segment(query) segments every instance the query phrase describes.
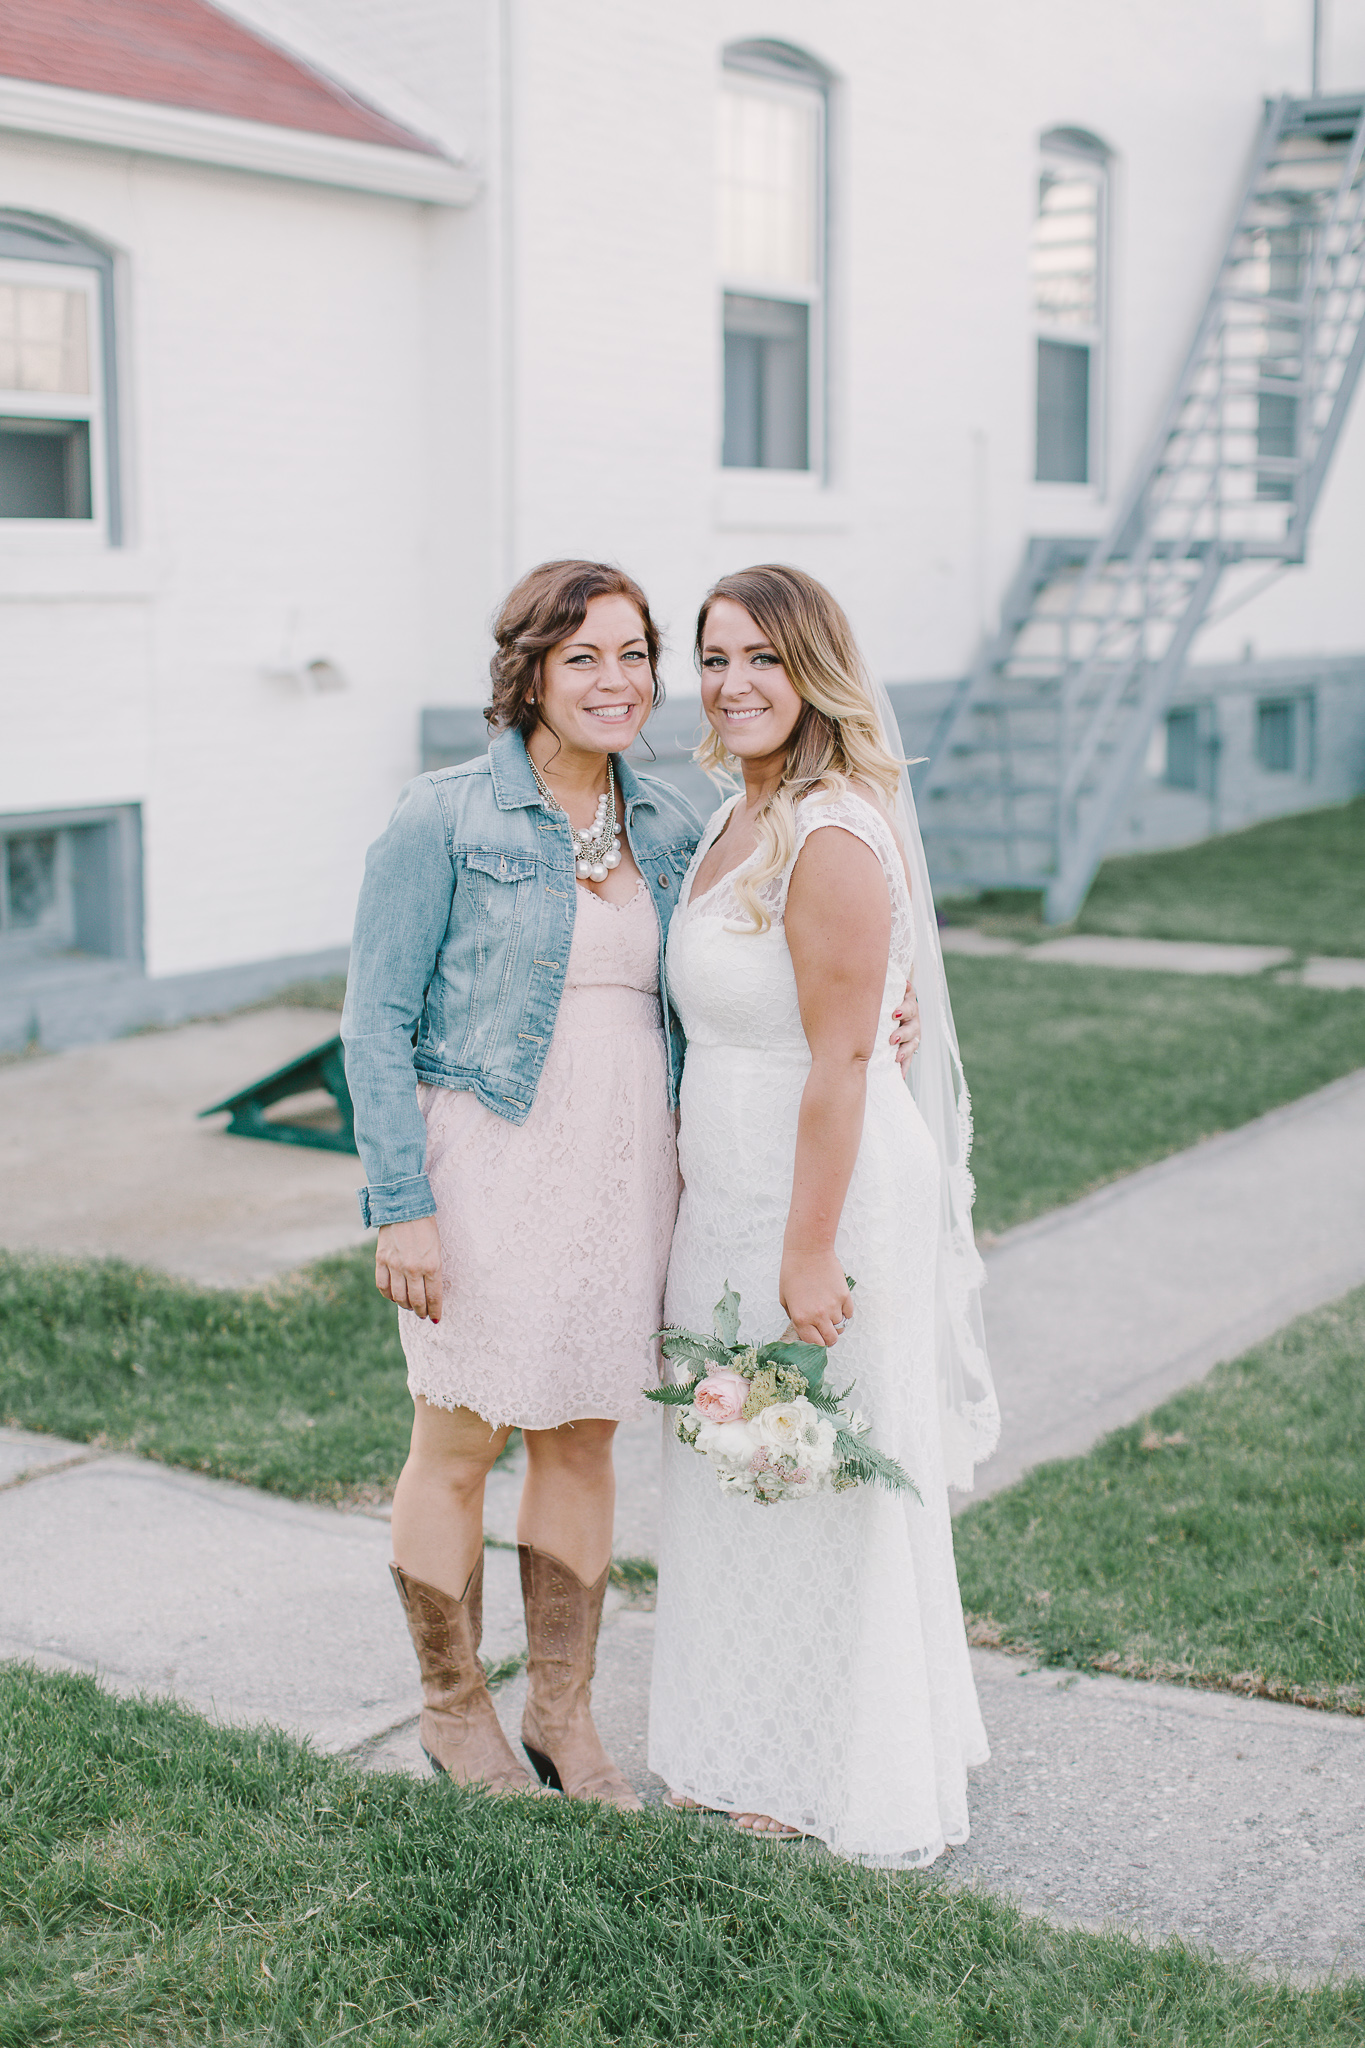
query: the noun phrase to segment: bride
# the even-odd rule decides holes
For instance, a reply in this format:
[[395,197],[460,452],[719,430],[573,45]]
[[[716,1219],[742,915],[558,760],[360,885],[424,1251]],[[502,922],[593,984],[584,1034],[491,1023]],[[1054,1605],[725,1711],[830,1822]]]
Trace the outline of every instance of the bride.
[[[840,607],[814,579],[793,568],[765,565],[722,578],[703,603],[696,640],[709,735],[703,764],[742,770],[743,787],[716,815],[697,849],[672,919],[667,952],[669,989],[687,1035],[679,1148],[684,1188],[667,1281],[666,1322],[704,1329],[727,1280],[741,1298],[741,1335],[758,1344],[784,1332],[837,1349],[828,1377],[871,1419],[874,1441],[909,1470],[921,1499],[868,1487],[770,1507],[721,1490],[709,1464],[666,1434],[649,1762],[680,1804],[724,1811],[756,1835],[814,1835],[844,1857],[889,1866],[925,1865],[968,1835],[966,1769],[989,1755],[971,1676],[953,1554],[946,1486],[970,1487],[972,1465],[992,1449],[999,1428],[976,1299],[982,1273],[971,1237],[970,1122],[923,855],[888,702],[880,705]],[[908,1090],[886,1040],[894,1005],[913,970],[924,1037]]]

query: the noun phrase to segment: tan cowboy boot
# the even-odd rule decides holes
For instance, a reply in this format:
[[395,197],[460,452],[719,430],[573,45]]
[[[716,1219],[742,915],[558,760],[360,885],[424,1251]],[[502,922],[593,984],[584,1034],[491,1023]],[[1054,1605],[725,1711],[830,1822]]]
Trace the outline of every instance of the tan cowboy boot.
[[529,1791],[533,1782],[505,1738],[490,1696],[478,1654],[482,1620],[483,1556],[481,1551],[461,1600],[406,1575],[396,1563],[390,1566],[420,1666],[424,1704],[419,1723],[419,1740],[433,1770],[465,1784],[481,1783],[494,1792]]
[[641,1802],[603,1748],[589,1712],[597,1637],[610,1567],[589,1587],[556,1557],[522,1543],[518,1547],[528,1638],[528,1689],[522,1722],[523,1746],[541,1780],[571,1797],[604,1802],[625,1810],[640,1810]]

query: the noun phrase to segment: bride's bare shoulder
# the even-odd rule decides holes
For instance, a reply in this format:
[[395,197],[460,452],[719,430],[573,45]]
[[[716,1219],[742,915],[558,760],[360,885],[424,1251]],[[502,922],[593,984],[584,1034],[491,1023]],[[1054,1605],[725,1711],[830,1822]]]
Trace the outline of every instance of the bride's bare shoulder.
[[798,807],[836,806],[841,802],[852,799],[869,807],[883,823],[894,829],[892,809],[885,795],[873,784],[860,779],[847,776],[837,776],[816,784],[799,799]]

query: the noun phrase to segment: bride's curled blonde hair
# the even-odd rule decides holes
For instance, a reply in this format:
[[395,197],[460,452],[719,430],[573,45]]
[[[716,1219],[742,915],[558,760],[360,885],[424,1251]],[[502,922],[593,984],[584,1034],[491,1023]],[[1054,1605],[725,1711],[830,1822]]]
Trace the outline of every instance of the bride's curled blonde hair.
[[[887,748],[862,659],[843,609],[820,583],[798,568],[768,563],[723,576],[705,596],[698,618],[694,653],[700,666],[709,611],[716,600],[727,599],[745,609],[780,659],[788,679],[804,703],[788,742],[781,783],[756,816],[760,856],[755,868],[735,880],[735,892],[760,934],[772,923],[759,894],[764,884],[782,872],[796,848],[796,803],[816,789],[838,790],[853,782],[881,796],[889,810],[897,797],[901,764]],[[698,763],[716,780],[732,779],[740,765],[712,728],[698,750]]]

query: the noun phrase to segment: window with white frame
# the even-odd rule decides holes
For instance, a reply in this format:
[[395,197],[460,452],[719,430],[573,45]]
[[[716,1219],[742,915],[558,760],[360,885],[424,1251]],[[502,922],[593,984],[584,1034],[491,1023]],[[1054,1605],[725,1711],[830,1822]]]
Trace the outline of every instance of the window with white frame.
[[1043,139],[1031,257],[1031,275],[1036,354],[1035,481],[1045,483],[1097,485],[1101,435],[1108,168],[1106,149],[1097,139],[1075,130],[1054,130]]
[[728,54],[718,109],[718,228],[723,299],[724,387],[723,467],[751,470],[812,471],[820,467],[823,338],[825,91],[817,76],[791,51],[769,58]]
[[1315,770],[1315,696],[1308,692],[1284,698],[1259,700],[1256,712],[1255,750],[1258,765],[1263,772],[1275,774],[1293,774],[1311,780]]
[[111,365],[109,357],[111,264],[108,256],[51,223],[0,213],[0,533],[82,531],[119,539]]

